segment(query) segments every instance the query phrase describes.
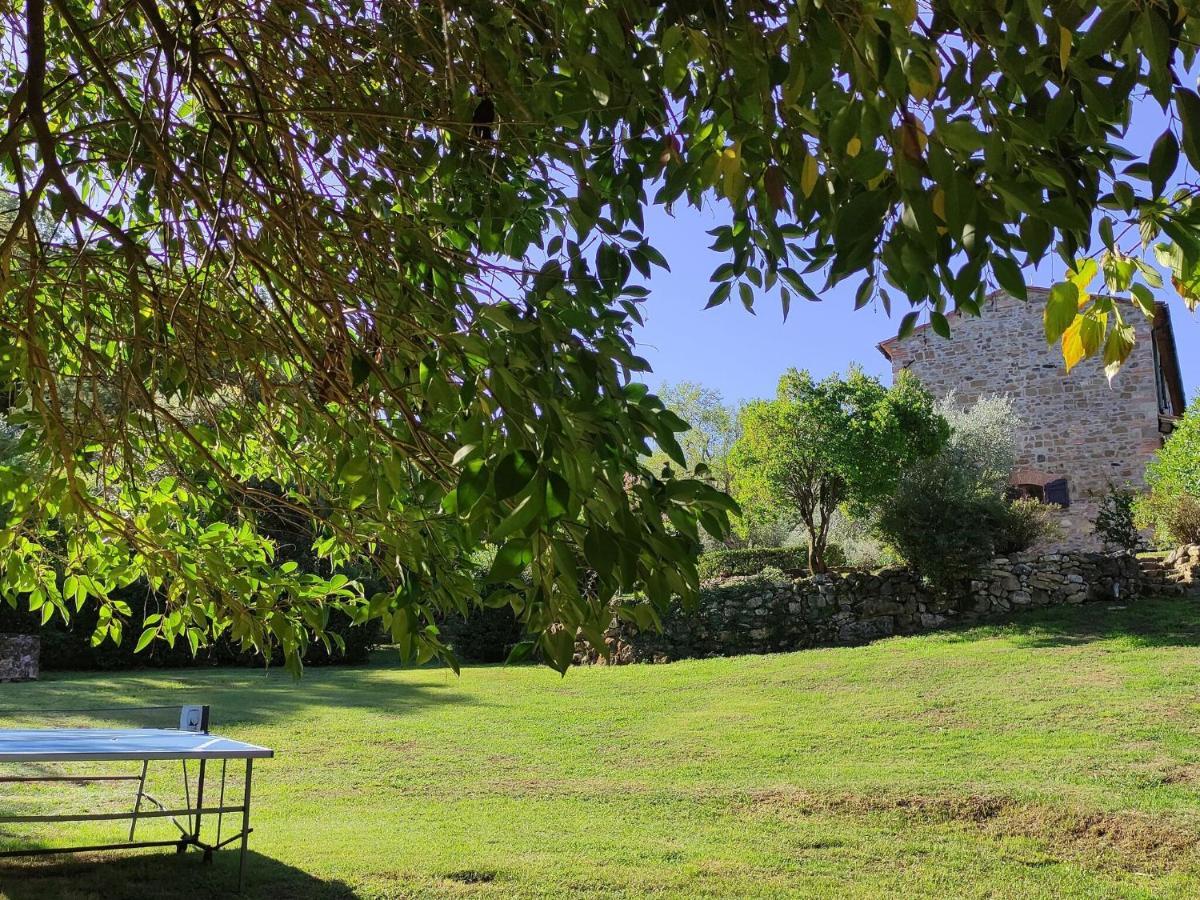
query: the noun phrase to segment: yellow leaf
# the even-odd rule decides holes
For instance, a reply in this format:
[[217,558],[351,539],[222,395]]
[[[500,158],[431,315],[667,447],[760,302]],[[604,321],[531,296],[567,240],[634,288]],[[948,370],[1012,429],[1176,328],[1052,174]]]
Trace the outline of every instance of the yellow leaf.
[[1068,29],[1060,25],[1059,28],[1059,58],[1061,69],[1065,74],[1068,63],[1072,46],[1073,38],[1072,32]]
[[947,221],[946,220],[945,193],[940,187],[934,191],[931,200],[932,210],[935,216],[943,222]]
[[851,157],[856,157],[859,153],[861,151],[862,143],[859,137],[855,136],[848,141],[846,148],[846,154]]
[[1066,370],[1068,374],[1074,366],[1084,358],[1085,354],[1081,333],[1082,329],[1083,317],[1077,317],[1063,334],[1061,344]]
[[[1097,262],[1094,258],[1089,257],[1077,259],[1074,265],[1067,273],[1068,280],[1077,286],[1082,296],[1095,278],[1099,271]],[[1081,306],[1083,302],[1081,298]]]
[[816,185],[818,177],[818,167],[816,157],[810,154],[806,154],[802,165],[800,185],[802,192],[806,198],[810,197]]

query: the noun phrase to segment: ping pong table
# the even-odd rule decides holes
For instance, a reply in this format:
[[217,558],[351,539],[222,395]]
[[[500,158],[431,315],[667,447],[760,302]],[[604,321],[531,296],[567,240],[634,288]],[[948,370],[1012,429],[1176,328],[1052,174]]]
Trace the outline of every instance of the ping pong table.
[[[191,847],[202,851],[204,862],[212,862],[213,852],[240,840],[238,888],[242,888],[250,824],[253,760],[273,757],[273,750],[208,733],[209,707],[191,706],[181,708],[179,728],[78,728],[0,729],[0,764],[39,764],[35,774],[0,775],[0,783],[45,783],[138,782],[130,811],[0,816],[0,825],[23,823],[94,822],[130,820],[128,841],[59,847],[30,847],[0,851],[0,857],[6,857],[174,846],[179,854]],[[149,794],[146,779],[152,762],[175,761],[182,765],[184,806],[172,808]],[[55,764],[141,762],[140,773],[62,773],[51,767]],[[169,818],[180,834],[171,840],[135,840],[139,820]],[[226,804],[225,795],[227,769],[229,762],[244,761],[243,797],[240,803]],[[220,763],[219,799],[216,805],[204,805],[209,764]],[[202,817],[217,815],[217,833],[210,843],[202,838]],[[222,825],[225,814],[241,814],[240,828],[234,834],[222,835]],[[194,805],[187,763],[196,763]]]

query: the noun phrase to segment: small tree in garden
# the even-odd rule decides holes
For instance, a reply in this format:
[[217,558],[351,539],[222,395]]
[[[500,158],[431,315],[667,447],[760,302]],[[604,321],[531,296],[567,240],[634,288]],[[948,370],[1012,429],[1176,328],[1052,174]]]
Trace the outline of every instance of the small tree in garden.
[[828,570],[825,553],[832,516],[841,504],[867,506],[893,489],[903,469],[913,461],[936,453],[949,435],[945,420],[935,412],[932,398],[905,372],[890,389],[855,368],[844,379],[835,375],[816,383],[807,371],[790,370],[780,379],[776,399],[751,402],[742,410],[742,434],[729,454],[733,493],[743,508],[742,528],[763,521],[781,521],[793,527],[802,523],[809,537],[809,567],[815,574]]
[[1129,488],[1110,485],[1100,501],[1095,521],[1095,532],[1105,547],[1128,552],[1136,552],[1143,544],[1143,539],[1135,520],[1135,505],[1137,501],[1137,494]]
[[1175,428],[1154,460],[1147,466],[1146,477],[1148,493],[1135,502],[1135,520],[1138,527],[1153,529],[1157,542],[1162,546],[1200,543],[1200,402],[1192,404]]

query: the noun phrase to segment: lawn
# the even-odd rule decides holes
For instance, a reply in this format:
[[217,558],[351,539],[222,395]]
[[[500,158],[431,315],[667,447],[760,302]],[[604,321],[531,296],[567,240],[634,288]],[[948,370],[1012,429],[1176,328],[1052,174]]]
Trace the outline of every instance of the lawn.
[[[1042,611],[1010,625],[887,640],[866,647],[634,667],[574,670],[565,678],[535,667],[404,670],[384,655],[368,669],[309,670],[298,684],[283,672],[214,671],[52,676],[36,684],[0,686],[0,708],[210,702],[218,731],[279,749],[277,759],[256,766],[256,817],[245,897],[285,898],[660,896],[1196,897],[1200,891],[1200,610],[1192,600],[1157,600],[1118,610],[1099,605]],[[166,852],[73,861],[0,862],[0,894],[10,898],[223,897],[236,869],[236,852],[220,853],[214,867]]]

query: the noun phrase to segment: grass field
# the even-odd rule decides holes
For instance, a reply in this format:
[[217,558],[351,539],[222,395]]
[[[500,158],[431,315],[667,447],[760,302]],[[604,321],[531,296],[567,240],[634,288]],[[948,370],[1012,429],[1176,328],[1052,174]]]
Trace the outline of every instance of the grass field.
[[[474,668],[457,677],[441,670],[403,670],[382,659],[367,670],[309,670],[299,684],[281,672],[216,671],[54,676],[36,684],[0,686],[0,707],[210,702],[217,731],[278,748],[278,757],[255,768],[257,809],[246,897],[283,898],[666,896],[1195,897],[1200,891],[1200,610],[1194,601],[1160,600],[1116,610],[1099,605],[1043,611],[1011,625],[888,640],[860,648],[572,672],[564,679],[541,668]],[[222,853],[213,867],[169,853],[0,864],[0,894],[10,898],[223,897],[233,880],[237,853]]]

